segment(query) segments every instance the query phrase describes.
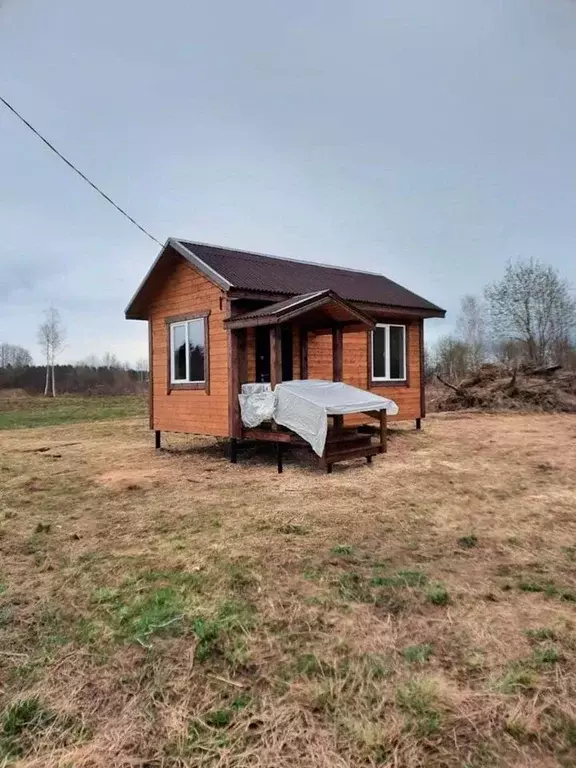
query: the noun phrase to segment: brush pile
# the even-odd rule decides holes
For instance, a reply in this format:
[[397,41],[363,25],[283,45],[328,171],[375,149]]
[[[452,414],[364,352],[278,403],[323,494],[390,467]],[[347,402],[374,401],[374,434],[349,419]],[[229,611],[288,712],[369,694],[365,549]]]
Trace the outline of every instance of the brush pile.
[[466,409],[561,412],[576,413],[576,371],[562,371],[561,366],[532,367],[525,365],[513,370],[501,364],[484,364],[473,374],[456,384],[449,383],[438,376],[439,381],[448,389],[434,401],[434,411],[450,411]]

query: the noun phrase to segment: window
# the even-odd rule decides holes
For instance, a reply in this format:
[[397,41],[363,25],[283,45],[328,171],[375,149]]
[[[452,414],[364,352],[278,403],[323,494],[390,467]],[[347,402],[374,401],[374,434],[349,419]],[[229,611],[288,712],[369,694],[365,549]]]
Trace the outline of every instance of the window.
[[378,324],[372,333],[372,381],[406,381],[406,326],[402,325]]
[[206,382],[206,359],[207,355],[206,344],[206,316],[194,319],[175,322],[169,324],[171,364],[171,384],[190,384],[203,386]]

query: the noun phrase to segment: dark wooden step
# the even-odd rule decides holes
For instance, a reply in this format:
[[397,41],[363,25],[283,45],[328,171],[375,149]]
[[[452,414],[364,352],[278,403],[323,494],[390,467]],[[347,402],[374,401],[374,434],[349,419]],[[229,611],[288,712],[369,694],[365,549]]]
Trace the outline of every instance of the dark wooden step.
[[330,464],[350,459],[371,456],[378,454],[380,451],[380,445],[370,445],[365,447],[339,451],[326,456],[325,460],[326,464]]
[[372,446],[372,442],[369,436],[364,436],[364,440],[343,440],[337,443],[333,443],[326,446],[325,454],[327,458],[336,454],[353,450],[363,450]]
[[348,429],[350,430],[336,431],[336,432],[330,430],[327,434],[326,441],[327,444],[336,443],[343,440],[361,440],[365,439],[367,435],[360,433],[355,429]]

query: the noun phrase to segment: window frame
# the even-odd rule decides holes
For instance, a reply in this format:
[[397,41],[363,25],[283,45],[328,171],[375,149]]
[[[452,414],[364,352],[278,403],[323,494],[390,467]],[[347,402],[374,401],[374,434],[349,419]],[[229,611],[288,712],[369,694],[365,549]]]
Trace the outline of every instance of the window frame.
[[[370,336],[369,353],[369,369],[371,386],[409,386],[408,345],[409,323],[377,323],[373,330],[368,332]],[[403,377],[399,378],[390,378],[390,327],[397,327],[403,329],[404,339]],[[385,377],[379,377],[374,375],[374,331],[379,328],[385,328],[385,347],[386,353],[384,358],[385,368]]]
[[[167,337],[167,390],[168,394],[173,390],[204,390],[208,395],[210,391],[209,340],[209,310],[200,312],[165,318]],[[202,320],[204,325],[204,380],[191,381],[187,379],[175,379],[174,360],[173,329],[177,327],[186,327],[186,342],[188,348],[188,323]],[[187,354],[186,361],[186,366],[189,376],[189,358]]]

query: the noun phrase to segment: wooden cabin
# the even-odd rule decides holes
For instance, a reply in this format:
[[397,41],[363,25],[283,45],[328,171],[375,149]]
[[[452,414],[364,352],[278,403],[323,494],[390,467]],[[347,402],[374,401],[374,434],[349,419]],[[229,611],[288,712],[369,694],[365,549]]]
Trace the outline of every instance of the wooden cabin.
[[[170,238],[147,274],[125,312],[128,319],[148,320],[150,365],[150,428],[155,431],[157,448],[163,431],[208,435],[230,438],[232,460],[236,460],[235,443],[249,435],[242,425],[238,397],[243,382],[270,382],[272,387],[283,381],[308,378],[341,381],[395,400],[400,409],[396,419],[414,420],[418,429],[425,414],[423,368],[424,318],[445,316],[444,310],[380,274],[288,259]],[[334,419],[337,432],[370,423],[370,417],[356,414]],[[288,442],[283,430],[271,428],[273,442]]]

